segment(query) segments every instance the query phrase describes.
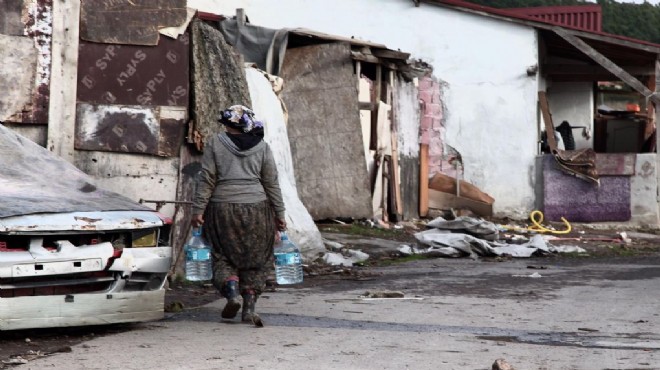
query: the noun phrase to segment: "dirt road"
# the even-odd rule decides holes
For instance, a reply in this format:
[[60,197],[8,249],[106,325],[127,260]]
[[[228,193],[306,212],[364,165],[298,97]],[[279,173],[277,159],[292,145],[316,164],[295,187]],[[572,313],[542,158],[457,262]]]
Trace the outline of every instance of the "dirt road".
[[[359,275],[329,274],[308,278],[303,286],[279,289],[264,295],[257,304],[267,326],[260,329],[235,322],[222,322],[218,316],[223,302],[215,301],[200,308],[186,310],[163,321],[130,326],[128,330],[91,339],[73,347],[70,352],[36,359],[20,368],[37,369],[411,369],[488,369],[497,358],[504,358],[517,369],[660,369],[660,313],[657,293],[660,282],[660,258],[656,253],[642,256],[583,258],[483,259],[428,259],[368,267]],[[405,298],[360,298],[365,292],[402,291]]]

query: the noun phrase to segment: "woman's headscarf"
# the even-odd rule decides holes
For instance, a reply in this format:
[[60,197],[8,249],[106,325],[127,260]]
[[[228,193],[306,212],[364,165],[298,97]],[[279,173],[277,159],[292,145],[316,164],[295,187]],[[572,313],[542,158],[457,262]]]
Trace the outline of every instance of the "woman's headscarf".
[[264,134],[264,126],[262,121],[257,120],[253,111],[247,107],[240,105],[234,105],[222,111],[218,119],[219,122],[225,125],[242,131],[242,132],[263,138]]

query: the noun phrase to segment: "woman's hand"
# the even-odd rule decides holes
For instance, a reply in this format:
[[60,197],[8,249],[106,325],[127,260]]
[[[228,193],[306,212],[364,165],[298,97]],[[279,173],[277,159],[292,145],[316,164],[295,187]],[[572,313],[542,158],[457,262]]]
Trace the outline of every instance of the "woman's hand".
[[191,223],[191,224],[193,228],[197,228],[202,226],[204,222],[204,219],[202,214],[195,214],[192,216]]
[[285,219],[276,218],[276,226],[279,231],[285,231],[287,227],[287,223],[286,223]]

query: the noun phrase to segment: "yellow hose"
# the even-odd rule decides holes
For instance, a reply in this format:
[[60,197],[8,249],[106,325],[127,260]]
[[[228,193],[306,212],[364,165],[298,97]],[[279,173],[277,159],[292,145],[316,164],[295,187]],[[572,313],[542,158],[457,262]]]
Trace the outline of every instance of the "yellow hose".
[[549,229],[545,227],[541,224],[543,222],[544,216],[542,212],[538,210],[536,210],[530,213],[530,219],[533,225],[526,228],[522,228],[513,226],[504,226],[505,228],[510,230],[527,231],[531,231],[540,233],[563,234],[567,234],[571,232],[572,228],[571,224],[563,217],[561,217],[561,221],[566,225],[566,230],[555,230]]

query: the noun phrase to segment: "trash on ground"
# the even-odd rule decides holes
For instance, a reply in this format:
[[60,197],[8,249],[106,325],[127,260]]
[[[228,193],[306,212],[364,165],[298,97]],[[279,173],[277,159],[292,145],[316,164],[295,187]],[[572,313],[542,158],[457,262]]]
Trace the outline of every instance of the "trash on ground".
[[364,295],[360,296],[363,298],[404,298],[405,296],[406,295],[402,292],[398,291],[379,291],[371,292],[367,291]]
[[500,229],[494,224],[487,221],[465,217],[461,217],[449,222],[439,217],[426,225],[431,229],[414,234],[419,243],[427,247],[426,249],[420,248],[400,248],[399,251],[403,253],[431,253],[438,256],[449,257],[464,257],[468,256],[474,258],[492,256],[509,256],[519,258],[525,258],[557,253],[586,253],[585,249],[575,246],[555,246],[549,243],[543,235],[537,234],[531,237],[527,242],[512,244],[498,241]]
[[542,275],[537,272],[532,273],[534,274],[527,275],[523,274],[511,275],[514,277],[526,277],[535,278],[539,278],[543,277]]
[[359,250],[343,249],[340,253],[332,252],[328,252],[323,255],[323,261],[327,264],[337,266],[352,266],[357,263],[363,262],[369,259],[369,255]]
[[492,368],[492,370],[514,370],[513,366],[508,363],[505,359],[498,359],[493,363]]

